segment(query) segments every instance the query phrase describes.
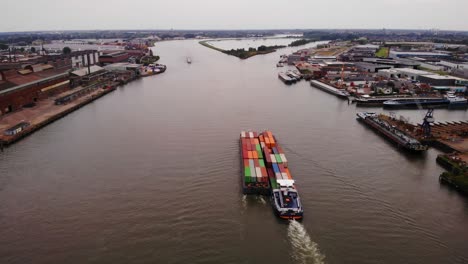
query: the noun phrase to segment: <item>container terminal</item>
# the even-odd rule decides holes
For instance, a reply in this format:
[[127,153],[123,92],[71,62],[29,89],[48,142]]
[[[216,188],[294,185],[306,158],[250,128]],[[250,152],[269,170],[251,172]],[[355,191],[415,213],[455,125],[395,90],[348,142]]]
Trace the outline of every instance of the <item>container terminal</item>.
[[270,131],[259,133],[251,131],[242,131],[240,135],[240,141],[242,168],[241,178],[243,193],[250,195],[263,195],[270,196],[271,203],[274,213],[279,217],[283,219],[302,219],[303,215],[303,210],[299,195],[295,185],[295,181],[292,177],[288,165],[288,161],[282,148],[280,147],[276,138]]

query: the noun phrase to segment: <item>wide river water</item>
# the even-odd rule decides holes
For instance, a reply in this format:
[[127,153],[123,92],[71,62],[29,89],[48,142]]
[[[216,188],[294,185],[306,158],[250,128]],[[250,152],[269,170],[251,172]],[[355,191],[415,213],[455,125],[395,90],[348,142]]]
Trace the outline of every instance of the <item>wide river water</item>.
[[[435,162],[438,151],[431,149],[421,157],[403,153],[355,119],[357,107],[302,82],[290,86],[284,85],[277,77],[276,63],[280,55],[290,53],[293,49],[287,48],[274,53],[242,60],[199,45],[196,40],[159,42],[153,50],[169,68],[165,74],[137,80],[59,120],[0,153],[0,263],[270,263],[468,263],[468,199],[439,183],[438,176],[443,170]],[[304,205],[305,217],[301,223],[280,221],[274,216],[267,198],[243,197],[240,186],[239,132],[246,129],[272,130],[285,150]],[[435,110],[436,121],[468,120],[467,111]],[[397,111],[397,115],[409,116],[411,121],[420,123],[425,111]],[[186,64],[186,56],[192,57],[192,64]]]

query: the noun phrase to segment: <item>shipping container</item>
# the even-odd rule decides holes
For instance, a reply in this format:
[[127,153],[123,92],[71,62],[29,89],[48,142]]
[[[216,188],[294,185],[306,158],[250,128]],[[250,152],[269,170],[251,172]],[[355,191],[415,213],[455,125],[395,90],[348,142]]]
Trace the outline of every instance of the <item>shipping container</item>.
[[252,155],[254,159],[258,159],[258,153],[256,151],[252,151]]
[[279,189],[279,187],[277,183],[275,178],[271,177],[270,179],[269,177],[271,188],[274,189]]
[[262,175],[262,173],[260,167],[255,167],[257,179],[257,181],[261,181]]
[[282,161],[279,154],[276,154],[274,155],[277,162],[278,163],[282,163]]
[[274,154],[270,154],[270,158],[272,163],[275,164],[273,163],[277,163],[276,158]]
[[278,154],[279,154],[279,153],[276,147],[274,147],[273,146],[272,151],[275,155]]
[[273,170],[275,174],[277,173],[281,173],[280,172],[278,165],[279,164],[273,163],[272,166]]
[[263,159],[260,159],[259,162],[260,167],[265,167],[265,164]]
[[282,174],[279,172],[275,172],[275,178],[278,180],[282,180],[283,178],[282,179]]
[[282,162],[286,168],[288,165],[287,164],[287,160],[285,156],[285,154],[280,154],[280,159],[281,157]]

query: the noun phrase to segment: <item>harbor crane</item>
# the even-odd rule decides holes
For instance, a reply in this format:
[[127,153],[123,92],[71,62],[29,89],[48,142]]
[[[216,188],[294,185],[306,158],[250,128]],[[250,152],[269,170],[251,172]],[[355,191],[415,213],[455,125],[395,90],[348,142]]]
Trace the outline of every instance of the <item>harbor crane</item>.
[[423,120],[423,122],[421,125],[425,137],[430,137],[431,135],[431,124],[434,123],[435,119],[434,121],[433,113],[434,109],[433,108],[429,108]]

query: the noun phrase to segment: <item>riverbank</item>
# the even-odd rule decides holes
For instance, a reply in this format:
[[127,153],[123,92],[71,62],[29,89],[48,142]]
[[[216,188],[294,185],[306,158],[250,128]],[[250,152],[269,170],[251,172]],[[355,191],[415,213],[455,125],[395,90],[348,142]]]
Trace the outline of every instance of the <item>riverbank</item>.
[[225,50],[214,46],[208,43],[208,39],[207,41],[201,41],[198,43],[208,48],[210,48],[223,53],[237,57],[241,59],[247,59],[254,56],[267,54],[278,51],[277,50],[277,49],[287,47],[282,45],[276,46],[261,46],[256,49],[255,48],[251,48],[248,50],[241,49],[237,49]]
[[465,194],[468,194],[468,176],[466,163],[462,158],[457,155],[439,155],[436,160],[436,162],[448,171],[442,173],[439,177],[440,183],[445,183]]
[[156,74],[162,73],[166,70],[166,66],[160,65],[158,72],[146,70],[140,75],[136,75],[130,78],[122,76],[118,81],[112,81],[112,78],[107,78],[97,83],[83,87],[79,86],[61,93],[36,102],[33,107],[24,108],[20,110],[1,117],[0,130],[0,149],[7,147],[51,123],[88,104],[98,99],[115,90],[119,86],[133,81],[142,77],[149,76]]
[[[63,96],[63,94],[43,100],[37,103],[36,106],[12,113],[2,118],[2,123],[0,126],[2,133],[0,136],[0,142],[1,148],[6,147],[17,142],[27,136],[53,122],[86,105],[98,99],[111,92],[113,92],[118,85],[118,83],[113,83],[113,84],[100,87],[79,98],[67,104],[59,105],[55,105],[55,100]],[[6,135],[5,132],[11,127],[23,121],[28,121],[29,125],[20,132],[13,135]],[[83,89],[78,87],[76,90]]]

